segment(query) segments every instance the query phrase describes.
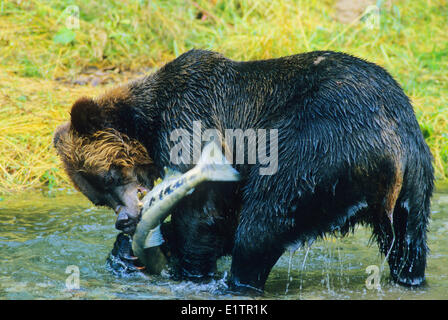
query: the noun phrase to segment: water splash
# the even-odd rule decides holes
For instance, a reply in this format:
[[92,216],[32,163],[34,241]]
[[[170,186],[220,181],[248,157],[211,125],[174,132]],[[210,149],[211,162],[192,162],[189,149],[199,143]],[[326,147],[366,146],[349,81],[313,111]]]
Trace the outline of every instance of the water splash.
[[[390,221],[390,222],[392,233],[392,241],[390,247],[381,264],[380,269],[380,279],[383,279],[385,264],[389,257],[394,245],[396,240],[396,236],[393,223],[393,219],[391,216]],[[379,284],[378,291],[381,291],[381,281]]]
[[300,271],[300,287],[299,285],[300,298],[302,298],[303,288],[303,275],[305,268],[308,255],[311,247],[309,246],[311,245],[307,245],[304,258],[302,262],[301,268]]
[[288,271],[288,275],[286,287],[285,291],[285,295],[287,295],[288,294],[289,286],[291,282],[293,279],[291,276],[292,260],[293,256],[296,251],[297,250],[289,250],[289,256]]

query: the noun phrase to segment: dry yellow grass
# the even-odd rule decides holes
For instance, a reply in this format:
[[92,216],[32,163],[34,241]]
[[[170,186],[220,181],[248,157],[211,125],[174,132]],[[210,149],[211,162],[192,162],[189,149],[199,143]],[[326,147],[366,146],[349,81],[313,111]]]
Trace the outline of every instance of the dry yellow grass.
[[87,86],[69,86],[50,80],[17,77],[0,70],[0,144],[1,148],[0,165],[0,193],[15,192],[33,188],[37,188],[51,184],[67,185],[67,176],[59,169],[60,165],[52,145],[52,135],[55,127],[68,119],[68,107],[73,101],[73,97],[98,94],[102,88]]
[[[448,35],[446,31],[448,6],[448,0],[392,1],[392,5],[382,6],[380,25],[375,29],[369,28],[364,16],[360,15],[353,23],[343,24],[336,20],[335,0],[287,0],[281,1],[259,0],[218,0],[128,1],[108,0],[97,2],[79,2],[80,29],[64,34],[65,8],[73,3],[68,0],[45,1],[41,0],[0,2],[0,193],[4,193],[37,188],[49,189],[69,186],[67,178],[62,171],[51,141],[52,133],[57,125],[67,120],[70,105],[79,97],[96,95],[104,91],[104,86],[76,86],[69,84],[88,68],[118,68],[122,70],[139,70],[160,65],[191,48],[203,48],[218,51],[235,60],[245,60],[278,57],[311,50],[327,50],[344,51],[382,65],[396,78],[413,101],[419,123],[435,158],[434,164],[437,178],[442,181],[448,177],[448,110],[447,106],[448,84]],[[115,81],[127,80],[119,76]],[[61,77],[69,81],[55,81]]]

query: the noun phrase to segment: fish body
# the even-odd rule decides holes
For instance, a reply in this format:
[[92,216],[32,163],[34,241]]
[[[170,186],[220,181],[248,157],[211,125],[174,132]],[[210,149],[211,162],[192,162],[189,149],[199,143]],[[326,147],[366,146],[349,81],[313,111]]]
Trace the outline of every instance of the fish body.
[[[138,224],[133,237],[132,248],[135,255],[148,267],[148,271],[155,269],[154,273],[159,273],[160,267],[151,268],[151,265],[160,265],[162,260],[166,261],[164,256],[160,250],[147,250],[148,249],[160,246],[163,242],[163,238],[160,231],[160,225],[169,215],[171,210],[179,201],[192,192],[196,186],[205,181],[238,181],[240,178],[239,174],[230,164],[225,158],[215,142],[210,142],[204,148],[198,163],[194,168],[183,174],[178,173],[165,178],[162,182],[155,186],[151,191],[147,193],[143,199],[143,205],[141,219]],[[151,251],[156,254],[147,254]]]

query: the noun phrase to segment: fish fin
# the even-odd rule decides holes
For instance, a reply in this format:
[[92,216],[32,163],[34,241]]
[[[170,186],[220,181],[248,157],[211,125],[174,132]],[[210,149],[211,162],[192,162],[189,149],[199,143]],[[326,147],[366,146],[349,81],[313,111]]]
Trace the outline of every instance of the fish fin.
[[236,181],[240,180],[240,176],[237,170],[232,167],[221,151],[216,142],[212,141],[207,144],[203,149],[198,164],[198,169],[200,170],[201,174],[205,175],[206,180],[213,181]]
[[182,173],[176,170],[166,167],[164,167],[165,174],[164,175],[164,180],[167,179],[168,179],[176,178],[182,175]]
[[160,228],[160,223],[158,226],[150,231],[145,241],[144,246],[145,250],[147,248],[159,246],[165,242],[162,235]]

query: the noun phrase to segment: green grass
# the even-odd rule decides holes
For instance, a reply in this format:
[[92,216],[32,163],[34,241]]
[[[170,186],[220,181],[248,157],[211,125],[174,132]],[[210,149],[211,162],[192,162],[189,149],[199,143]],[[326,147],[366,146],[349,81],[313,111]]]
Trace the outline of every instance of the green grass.
[[[413,101],[416,113],[424,135],[433,153],[437,179],[442,180],[448,179],[448,112],[447,105],[448,83],[448,34],[446,28],[448,20],[448,4],[446,0],[393,1],[391,5],[384,5],[382,1],[376,1],[381,8],[379,28],[369,28],[368,17],[360,17],[352,24],[342,24],[335,19],[334,1],[207,0],[157,1],[140,0],[70,1],[66,0],[46,1],[0,1],[0,141],[2,152],[0,156],[0,193],[37,188],[55,188],[69,185],[51,145],[51,136],[55,126],[68,118],[68,108],[79,95],[94,95],[103,91],[104,87],[75,86],[54,80],[61,78],[72,79],[90,67],[105,68],[116,68],[135,71],[159,66],[191,48],[201,48],[219,51],[231,59],[244,60],[277,57],[313,50],[329,50],[342,51],[367,59],[385,67],[398,81]],[[67,29],[67,7],[75,4],[79,6],[80,29]]]

